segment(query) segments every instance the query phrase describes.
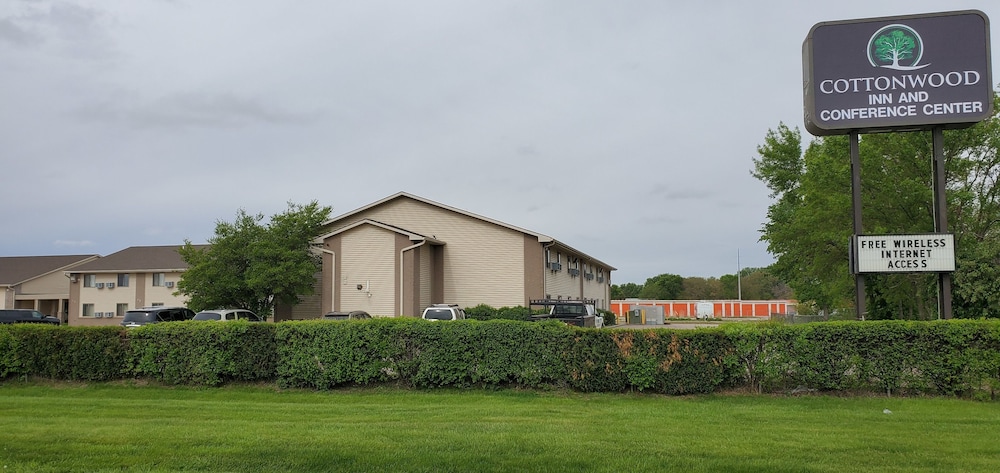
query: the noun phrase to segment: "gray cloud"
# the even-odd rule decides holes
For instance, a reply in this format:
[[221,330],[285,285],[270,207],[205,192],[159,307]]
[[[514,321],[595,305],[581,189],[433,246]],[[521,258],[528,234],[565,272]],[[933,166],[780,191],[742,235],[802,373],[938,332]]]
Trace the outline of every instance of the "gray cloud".
[[[341,214],[402,190],[556,238],[618,268],[612,282],[639,282],[660,273],[716,277],[734,271],[737,250],[745,266],[766,266],[772,261],[758,235],[770,203],[767,188],[748,175],[756,147],[780,121],[796,127],[802,116],[801,43],[816,22],[941,10],[939,0],[845,1],[826,3],[792,1],[633,2],[376,0],[362,2],[229,0],[176,2],[39,0],[0,3],[0,143],[6,179],[0,194],[0,221],[30,221],[21,227],[0,226],[0,247],[8,254],[54,254],[80,248],[106,255],[128,246],[207,241],[217,219],[231,219],[239,208],[272,215],[285,209],[286,202],[318,201]],[[962,6],[1000,15],[993,0],[963,0]]]
[[258,123],[277,125],[305,125],[319,120],[322,115],[319,111],[303,112],[288,111],[260,100],[224,93],[178,93],[147,101],[129,100],[109,100],[84,106],[75,111],[75,115],[82,120],[97,120],[120,123],[130,127],[141,128],[183,129],[188,128],[236,128]]
[[0,42],[5,42],[17,46],[33,46],[41,43],[42,39],[39,35],[21,26],[14,20],[10,18],[0,18]]

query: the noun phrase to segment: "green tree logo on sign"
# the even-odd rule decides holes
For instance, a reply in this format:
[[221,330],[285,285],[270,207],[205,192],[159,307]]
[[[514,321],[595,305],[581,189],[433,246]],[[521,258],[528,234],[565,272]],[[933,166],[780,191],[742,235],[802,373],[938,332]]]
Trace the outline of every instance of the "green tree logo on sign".
[[918,65],[924,49],[920,36],[913,28],[900,24],[891,24],[881,28],[874,33],[868,43],[868,59],[873,67],[882,67],[897,70],[915,70],[925,67],[930,64]]

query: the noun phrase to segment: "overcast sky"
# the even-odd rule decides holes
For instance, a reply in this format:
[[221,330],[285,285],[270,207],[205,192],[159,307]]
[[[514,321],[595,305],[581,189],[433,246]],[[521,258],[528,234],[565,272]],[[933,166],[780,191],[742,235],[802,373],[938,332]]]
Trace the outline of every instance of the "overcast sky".
[[494,0],[105,0],[83,1],[4,0],[0,12],[0,256],[112,253],[131,246],[202,243],[213,236],[216,220],[232,220],[239,209],[269,215],[315,200],[341,214],[402,191],[550,236],[617,268],[612,283],[641,282],[660,273],[713,277],[774,262],[759,239],[770,201],[766,187],[749,174],[754,156],[767,131],[783,122],[802,131],[802,41],[815,23],[827,21],[978,8],[1000,22],[1000,3],[995,0],[682,1]]

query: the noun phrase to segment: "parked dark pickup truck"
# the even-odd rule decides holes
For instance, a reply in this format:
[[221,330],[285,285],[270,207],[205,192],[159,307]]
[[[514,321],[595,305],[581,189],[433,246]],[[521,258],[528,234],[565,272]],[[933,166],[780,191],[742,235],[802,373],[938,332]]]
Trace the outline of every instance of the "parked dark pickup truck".
[[563,300],[542,299],[529,301],[531,306],[540,306],[549,307],[547,313],[534,315],[531,316],[531,321],[557,320],[568,324],[583,327],[599,327],[603,326],[603,319],[598,322],[599,317],[596,313],[595,304],[595,300]]
[[56,325],[60,324],[59,318],[45,315],[38,311],[29,309],[0,309],[0,323],[6,324],[21,323],[43,323]]

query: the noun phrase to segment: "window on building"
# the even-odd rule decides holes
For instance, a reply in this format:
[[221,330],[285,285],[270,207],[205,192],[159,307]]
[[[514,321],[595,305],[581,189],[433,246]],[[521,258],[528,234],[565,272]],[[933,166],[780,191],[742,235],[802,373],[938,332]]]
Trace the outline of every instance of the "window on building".
[[119,317],[124,317],[125,313],[128,309],[128,304],[126,303],[118,303],[116,306],[116,316]]
[[165,273],[154,273],[152,279],[152,285],[155,286],[164,286],[165,280]]
[[94,274],[85,274],[83,278],[84,286],[85,287],[95,287],[96,283],[96,275]]
[[129,285],[129,273],[119,273],[118,276],[117,281],[117,285],[120,287],[128,287]]
[[94,315],[94,304],[90,303],[86,303],[82,305],[82,316],[85,317],[93,317]]

